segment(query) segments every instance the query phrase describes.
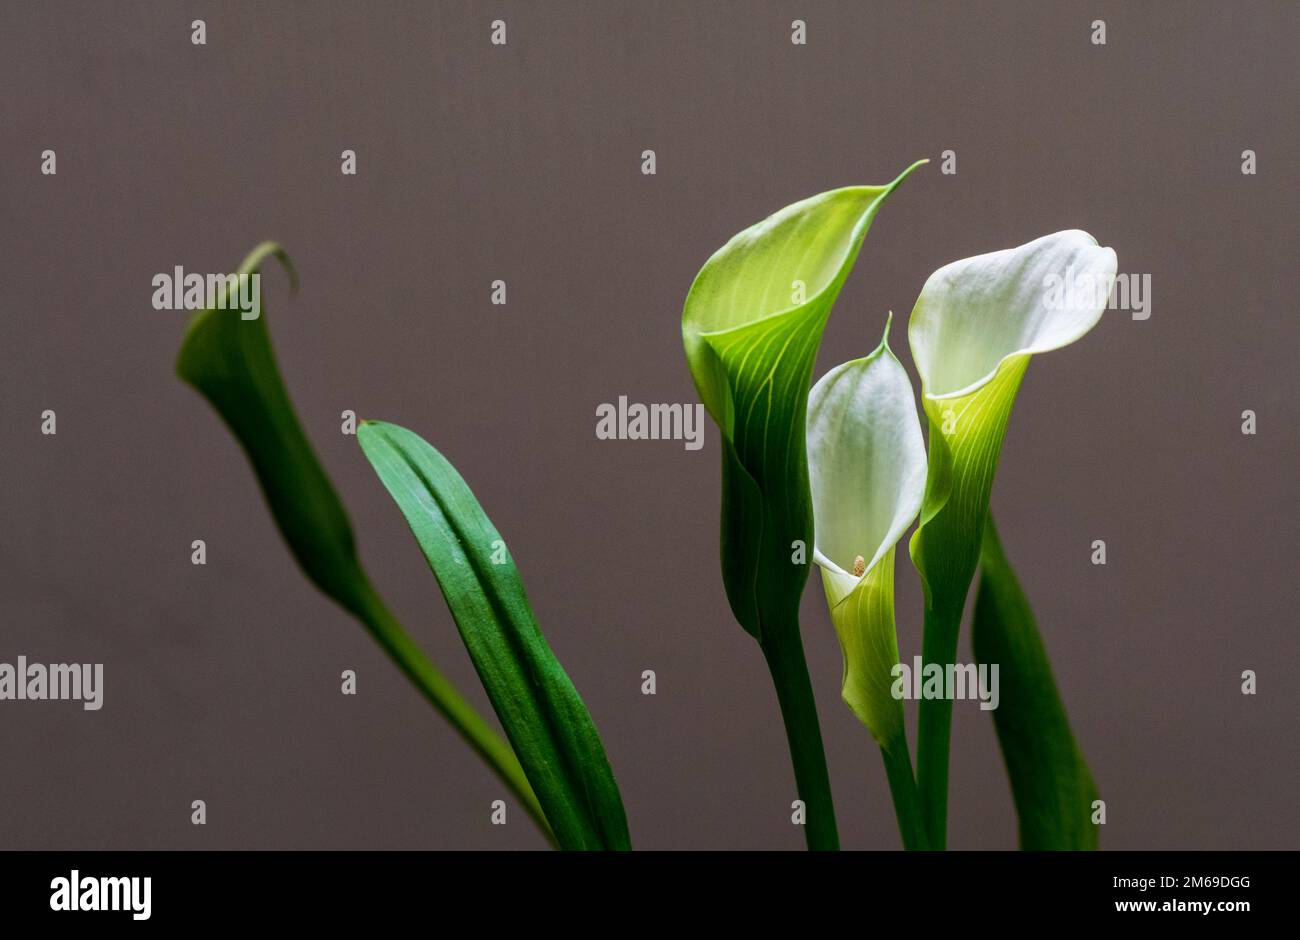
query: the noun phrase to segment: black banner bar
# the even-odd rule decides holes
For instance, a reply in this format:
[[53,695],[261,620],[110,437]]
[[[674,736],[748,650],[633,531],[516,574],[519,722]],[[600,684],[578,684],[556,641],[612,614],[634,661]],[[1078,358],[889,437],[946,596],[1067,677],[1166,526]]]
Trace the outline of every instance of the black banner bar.
[[1067,922],[1104,917],[1148,923],[1202,921],[1228,926],[1238,917],[1285,912],[1296,859],[1293,853],[1106,853],[1082,854],[974,853],[637,853],[617,855],[538,853],[70,852],[0,853],[0,904],[7,924],[36,920],[91,930],[114,923],[133,926],[398,925],[415,917],[433,930],[481,917],[495,929],[504,923],[564,922],[566,912],[587,908],[665,923],[664,918],[688,917],[693,926],[714,920],[731,925],[824,912],[828,917],[853,916],[865,926],[876,921],[930,925],[974,919],[985,924],[1043,923],[1044,914]]

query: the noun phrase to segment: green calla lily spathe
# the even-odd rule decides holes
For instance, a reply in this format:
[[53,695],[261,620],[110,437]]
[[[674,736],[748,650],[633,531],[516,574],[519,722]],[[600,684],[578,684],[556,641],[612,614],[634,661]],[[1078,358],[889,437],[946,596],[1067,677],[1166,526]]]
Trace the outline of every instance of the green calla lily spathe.
[[807,438],[809,473],[816,532],[814,560],[820,568],[829,610],[844,655],[842,698],[880,745],[904,844],[909,849],[926,847],[927,840],[905,734],[903,705],[891,692],[899,656],[894,613],[894,561],[896,545],[921,509],[927,475],[925,450],[912,387],[906,371],[888,347],[888,325],[883,339],[872,354],[831,369],[813,388],[809,396]]
[[792,204],[735,235],[704,264],[685,299],[681,329],[687,361],[703,404],[720,429],[722,456],[721,560],[724,586],[734,617],[759,643],[776,688],[794,767],[797,791],[806,809],[805,835],[810,849],[838,849],[838,838],[823,745],[797,621],[808,565],[792,559],[812,542],[804,434],[809,384],[824,325],[882,203],[919,163],[885,186],[855,186],[832,190]]
[[[922,402],[929,424],[929,470],[920,524],[910,543],[910,554],[923,582],[926,606],[922,657],[926,664],[954,664],[961,617],[969,587],[979,563],[991,488],[1006,427],[1019,385],[1032,356],[1069,345],[1087,333],[1103,314],[1116,271],[1116,255],[1083,231],[1063,231],[1010,249],[956,261],[933,272],[920,293],[909,323],[909,340],[922,385]],[[952,704],[947,698],[921,701],[917,756],[917,781],[933,847],[942,848],[946,840],[948,758]]]

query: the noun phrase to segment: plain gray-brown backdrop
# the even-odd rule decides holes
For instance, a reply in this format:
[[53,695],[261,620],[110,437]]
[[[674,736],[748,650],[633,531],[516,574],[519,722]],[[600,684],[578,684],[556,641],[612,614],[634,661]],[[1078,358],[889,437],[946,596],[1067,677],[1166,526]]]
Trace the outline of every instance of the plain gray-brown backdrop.
[[[792,776],[772,689],[756,646],[731,619],[718,572],[719,439],[711,424],[699,453],[676,442],[597,441],[595,409],[603,401],[697,401],[680,345],[680,306],[698,266],[733,233],[794,200],[843,184],[887,182],[917,157],[932,158],[883,207],[825,333],[817,374],[876,345],[888,309],[899,315],[894,345],[910,368],[902,326],[925,276],[942,263],[1077,226],[1117,250],[1120,272],[1152,275],[1151,319],[1115,311],[1077,345],[1034,360],[1014,412],[992,501],[1005,542],[1035,607],[1076,734],[1108,805],[1103,848],[1294,848],[1297,843],[1297,369],[1297,5],[1290,3],[795,3],[5,3],[0,41],[0,419],[0,659],[105,663],[105,706],[0,701],[0,848],[514,848],[544,844],[519,811],[503,829],[488,823],[500,787],[350,619],[303,579],[273,526],[242,452],[208,405],[172,373],[187,314],[151,309],[154,273],[230,270],[258,240],[281,240],[302,273],[296,298],[275,268],[263,278],[270,325],[289,392],[354,521],[364,562],[404,624],[478,705],[488,708],[437,588],[399,513],[338,419],[344,408],[416,429],[455,462],[511,545],[546,635],[590,706],[622,788],[635,844],[644,848],[798,848]],[[802,620],[845,847],[898,846],[879,750],[839,700],[840,655],[814,572]],[[956,706],[949,841],[954,848],[1013,848],[1016,822],[991,720],[972,703]],[[898,616],[903,657],[919,652],[920,599],[914,571],[900,554]],[[341,670],[358,671],[359,695],[340,695]],[[508,21],[508,45],[489,44],[494,18]],[[207,540],[207,567],[190,565],[193,539]],[[658,696],[640,694],[642,670],[657,671]],[[1092,540],[1107,541],[1108,565],[1090,564]],[[508,282],[508,305],[489,303],[494,279]],[[342,150],[357,151],[357,176],[340,174]],[[40,434],[42,410],[57,411],[57,436]],[[207,801],[207,826],[190,825],[194,799]],[[790,43],[793,18],[807,21],[807,45]],[[1244,669],[1258,672],[1258,695],[1240,693]],[[207,46],[190,44],[194,18],[206,20]],[[39,172],[44,149],[57,151],[57,176]],[[1244,409],[1258,413],[1258,435],[1240,433]],[[640,173],[642,150],[656,150],[657,175]],[[957,174],[939,173],[941,151],[956,151]],[[1240,172],[1245,149],[1257,153],[1258,174]],[[1106,45],[1092,44],[1093,19],[1106,21]]]

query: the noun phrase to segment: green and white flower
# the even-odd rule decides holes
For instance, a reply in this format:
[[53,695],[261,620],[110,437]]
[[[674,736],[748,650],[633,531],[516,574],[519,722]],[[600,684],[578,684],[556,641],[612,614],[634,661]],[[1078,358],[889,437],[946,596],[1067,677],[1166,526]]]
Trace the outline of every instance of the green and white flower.
[[[924,584],[926,605],[923,657],[926,665],[954,663],[962,610],[979,560],[992,483],[1015,395],[1032,356],[1071,344],[1094,327],[1104,312],[1116,272],[1116,255],[1085,232],[1074,230],[1047,235],[1019,247],[956,261],[935,271],[925,283],[909,321],[909,339],[922,386],[922,403],[929,422],[929,473],[920,524],[910,543],[910,553]],[[916,776],[934,847],[942,849],[946,824],[948,752],[952,702],[941,699],[921,701]]]
[[791,204],[733,236],[705,262],[690,289],[683,308],[682,335],[687,361],[701,400],[718,427],[722,462],[721,553],[723,584],[735,619],[759,644],[773,678],[794,766],[798,793],[808,812],[804,830],[810,848],[833,849],[839,846],[829,780],[798,623],[799,606],[808,575],[807,548],[812,541],[804,433],[808,391],[823,329],[879,210],[917,163],[884,186],[845,186]]
[[888,324],[880,346],[869,355],[833,368],[811,389],[806,434],[815,537],[814,560],[819,565],[831,617],[844,657],[842,698],[880,745],[904,846],[910,850],[929,847],[905,733],[903,706],[892,694],[893,670],[899,659],[894,610],[894,561],[897,543],[921,509],[927,475],[925,451],[912,388],[907,372],[888,348]]
[[1113,249],[1102,247],[1086,232],[1071,230],[1045,236],[1021,246],[957,261],[936,270],[925,283],[909,322],[909,339],[926,401],[939,402],[974,394],[1019,360],[1069,345],[1093,329],[1103,313],[1116,274],[1116,258]]
[[893,611],[893,573],[895,546],[921,509],[926,477],[926,455],[912,387],[906,371],[889,348],[886,336],[872,354],[831,369],[812,389],[809,399],[807,437],[815,539],[814,560],[820,567],[828,604],[844,655],[843,699],[883,746],[902,734],[902,706],[890,693],[892,667],[899,661]]

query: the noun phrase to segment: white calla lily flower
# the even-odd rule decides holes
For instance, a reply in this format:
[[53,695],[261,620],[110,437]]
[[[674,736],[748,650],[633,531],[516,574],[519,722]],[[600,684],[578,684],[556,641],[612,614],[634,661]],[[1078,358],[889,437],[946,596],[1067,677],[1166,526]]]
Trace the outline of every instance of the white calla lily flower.
[[887,345],[888,327],[879,347],[868,356],[834,367],[810,392],[806,434],[815,533],[814,559],[821,569],[826,596],[845,657],[843,699],[882,745],[896,740],[902,731],[902,705],[890,695],[891,669],[899,661],[893,613],[893,565],[895,546],[921,509],[926,479],[926,455],[912,387],[906,372]]
[[936,270],[925,283],[909,322],[909,339],[926,398],[948,398],[968,395],[989,382],[1008,359],[1054,350],[1074,342],[1094,327],[1103,313],[1114,282],[1117,264],[1115,253],[1081,230],[1069,230],[1041,237],[1022,246],[959,260]]
[[[922,386],[922,404],[929,422],[929,478],[919,526],[910,543],[911,557],[923,581],[926,605],[922,656],[926,666],[955,664],[959,627],[969,588],[979,562],[991,488],[1012,406],[1031,356],[1071,344],[1091,330],[1105,311],[1116,274],[1116,255],[1085,232],[1072,230],[1045,236],[1021,246],[956,261],[935,271],[925,283],[909,321],[909,339]],[[941,697],[920,702],[917,754],[917,785],[934,849],[945,845],[949,738],[953,701]]]

